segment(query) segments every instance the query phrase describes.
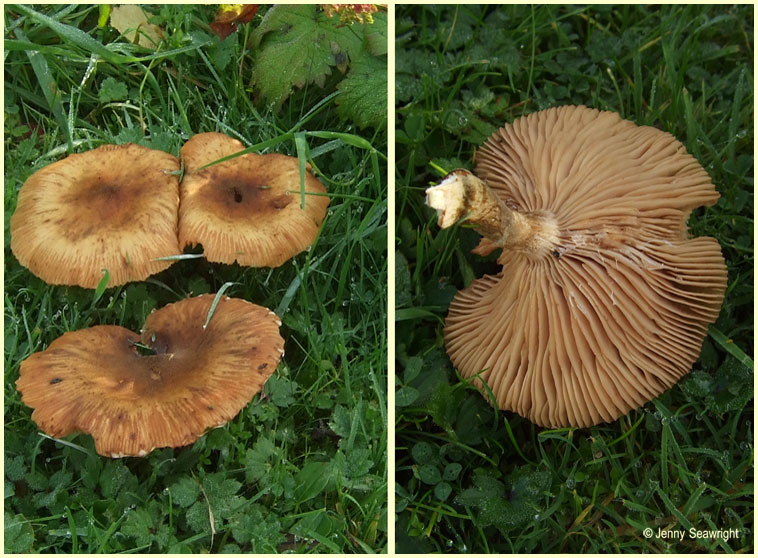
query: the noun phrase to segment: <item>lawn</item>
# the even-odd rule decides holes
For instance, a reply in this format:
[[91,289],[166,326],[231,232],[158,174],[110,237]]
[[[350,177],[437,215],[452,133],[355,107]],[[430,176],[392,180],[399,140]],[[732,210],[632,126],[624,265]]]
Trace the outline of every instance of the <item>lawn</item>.
[[[162,552],[383,552],[387,546],[387,333],[386,12],[374,13],[373,23],[342,23],[313,6],[261,8],[249,23],[240,23],[223,42],[210,28],[217,6],[169,5],[151,8],[149,23],[161,29],[155,43],[139,47],[115,29],[114,15],[97,6],[60,5],[43,7],[5,6],[5,551],[10,552],[100,553]],[[283,153],[309,163],[331,197],[328,212],[315,244],[280,267],[255,269],[185,258],[150,279],[100,291],[45,284],[17,262],[10,249],[9,223],[20,187],[33,172],[65,156],[107,144],[133,142],[178,156],[180,147],[195,133],[221,131],[262,153]],[[157,450],[142,458],[109,459],[95,454],[92,437],[80,433],[58,441],[41,434],[15,388],[20,362],[66,332],[101,324],[116,324],[138,332],[151,310],[201,293],[216,293],[225,286],[225,294],[271,308],[281,319],[286,354],[261,394],[224,427],[212,430],[189,447]]]
[[[396,270],[395,516],[397,552],[529,553],[668,552],[753,552],[753,281],[753,6],[430,6],[398,6],[396,12]],[[433,211],[424,205],[424,190],[455,168],[473,169],[476,149],[504,123],[548,107],[577,104],[614,111],[640,125],[654,126],[676,136],[709,173],[721,197],[715,207],[695,209],[688,223],[693,236],[712,236],[720,242],[728,269],[728,286],[720,317],[710,329],[692,373],[653,401],[614,422],[583,429],[544,429],[510,412],[494,410],[473,386],[456,373],[445,352],[441,329],[453,295],[476,278],[500,271],[494,258],[470,254],[481,237],[466,226],[440,231]],[[689,530],[734,530],[722,538],[691,535]],[[685,530],[684,538],[659,538],[658,530]]]

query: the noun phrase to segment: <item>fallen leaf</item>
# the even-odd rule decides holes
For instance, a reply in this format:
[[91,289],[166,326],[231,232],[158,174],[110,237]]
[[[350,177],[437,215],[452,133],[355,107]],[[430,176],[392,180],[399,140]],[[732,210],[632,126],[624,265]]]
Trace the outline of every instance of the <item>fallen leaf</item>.
[[162,31],[158,26],[149,23],[145,13],[138,5],[121,5],[113,8],[111,12],[110,24],[130,41],[147,48],[154,49],[158,46],[163,37]]
[[217,34],[222,41],[229,35],[234,32],[239,24],[248,23],[255,15],[258,9],[258,5],[228,4],[221,4],[215,15],[215,20],[210,25],[211,29]]

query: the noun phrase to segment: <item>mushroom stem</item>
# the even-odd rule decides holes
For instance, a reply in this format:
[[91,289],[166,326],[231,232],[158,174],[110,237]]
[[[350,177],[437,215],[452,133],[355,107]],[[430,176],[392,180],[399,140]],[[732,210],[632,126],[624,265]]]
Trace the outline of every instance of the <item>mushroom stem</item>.
[[546,216],[528,215],[510,209],[485,182],[466,170],[458,169],[447,175],[440,184],[426,190],[426,204],[438,212],[438,225],[442,228],[447,228],[464,219],[489,241],[493,249],[499,247],[535,253],[545,249],[552,250],[557,241],[557,229],[553,219]]

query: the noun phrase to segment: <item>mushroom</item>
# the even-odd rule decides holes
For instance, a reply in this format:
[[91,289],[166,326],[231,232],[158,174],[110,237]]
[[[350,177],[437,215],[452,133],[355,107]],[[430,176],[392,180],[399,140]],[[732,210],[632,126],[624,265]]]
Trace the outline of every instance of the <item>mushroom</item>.
[[181,149],[185,172],[180,191],[179,224],[179,246],[202,244],[205,257],[208,261],[259,267],[277,267],[312,244],[324,219],[329,201],[325,188],[310,172],[306,172],[304,206],[301,206],[299,163],[296,158],[278,154],[261,155],[248,153],[223,162],[202,168],[212,162],[243,150],[242,142],[220,133],[201,133],[192,137]]
[[477,155],[476,176],[464,170],[454,171],[437,186],[427,190],[427,203],[437,210],[441,228],[464,219],[484,236],[475,252],[484,256],[501,247],[497,261],[503,268],[497,275],[482,277],[454,296],[443,332],[447,352],[460,373],[482,388],[486,382],[500,408],[513,411],[539,425],[548,427],[589,426],[612,421],[661,394],[689,371],[699,354],[708,325],[717,320],[728,277],[719,244],[714,238],[689,238],[686,222],[693,207],[715,204],[719,196],[704,169],[671,134],[621,119],[617,114],[583,107],[565,106],[541,111],[516,120],[493,134]]
[[192,443],[209,428],[221,426],[233,418],[259,391],[276,368],[283,354],[283,340],[279,334],[280,320],[272,311],[240,299],[220,298],[211,319],[206,322],[215,295],[204,295],[171,304],[149,315],[140,336],[120,326],[103,325],[66,333],[51,343],[46,350],[31,355],[21,363],[17,387],[24,403],[34,409],[32,418],[45,433],[58,438],[79,430],[94,436],[97,453],[110,457],[143,456],[156,448],[185,446]]
[[109,287],[144,279],[169,267],[172,262],[154,259],[179,253],[177,234],[179,195],[178,177],[179,159],[169,154],[130,143],[122,145],[105,145],[93,150],[73,155],[45,167],[31,175],[19,191],[17,207],[10,221],[11,249],[20,263],[47,283],[95,288],[102,278],[105,269],[110,273]]

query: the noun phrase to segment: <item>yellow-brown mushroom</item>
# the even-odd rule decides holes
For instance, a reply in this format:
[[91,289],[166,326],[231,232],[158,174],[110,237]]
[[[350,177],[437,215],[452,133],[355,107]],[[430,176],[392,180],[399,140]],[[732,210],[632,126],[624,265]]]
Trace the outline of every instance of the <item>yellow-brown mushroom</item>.
[[299,163],[296,158],[278,154],[245,154],[221,163],[202,168],[209,163],[244,150],[241,142],[223,134],[212,132],[194,135],[180,150],[186,172],[181,184],[181,201],[179,209],[179,246],[202,244],[205,257],[208,261],[259,267],[277,267],[309,247],[315,240],[329,204],[329,198],[323,185],[307,170],[305,176],[305,206],[301,207]]
[[514,411],[539,425],[551,427],[586,426],[614,420],[659,395],[689,371],[698,356],[708,327],[718,316],[727,283],[726,269],[718,242],[711,237],[689,238],[686,222],[694,207],[714,204],[719,197],[707,173],[672,135],[650,127],[638,126],[614,113],[567,105],[522,117],[493,134],[478,154],[475,175],[463,170],[454,171],[439,185],[427,190],[427,203],[438,211],[440,226],[449,226],[463,218],[485,236],[475,251],[485,255],[499,248],[500,273],[478,279],[454,297],[443,329],[447,352],[462,375],[486,382],[501,409]]
[[142,280],[169,267],[172,262],[155,259],[179,253],[177,230],[179,198],[179,160],[170,154],[132,144],[102,146],[97,149],[73,155],[45,167],[31,175],[19,191],[17,207],[10,221],[11,249],[20,263],[47,283],[95,288],[106,270],[110,273],[109,287]]
[[165,306],[149,315],[140,336],[122,327],[105,325],[66,333],[51,343],[46,350],[33,354],[21,363],[17,387],[24,403],[34,409],[32,418],[43,431],[55,438],[81,431],[93,435],[98,453],[109,457],[142,456],[156,448],[185,446],[192,443],[208,429],[222,425],[231,420],[261,389],[268,378],[275,370],[283,354],[283,340],[279,334],[280,320],[272,311],[243,300],[225,297],[220,298],[210,321],[205,325],[215,295],[203,295]]

